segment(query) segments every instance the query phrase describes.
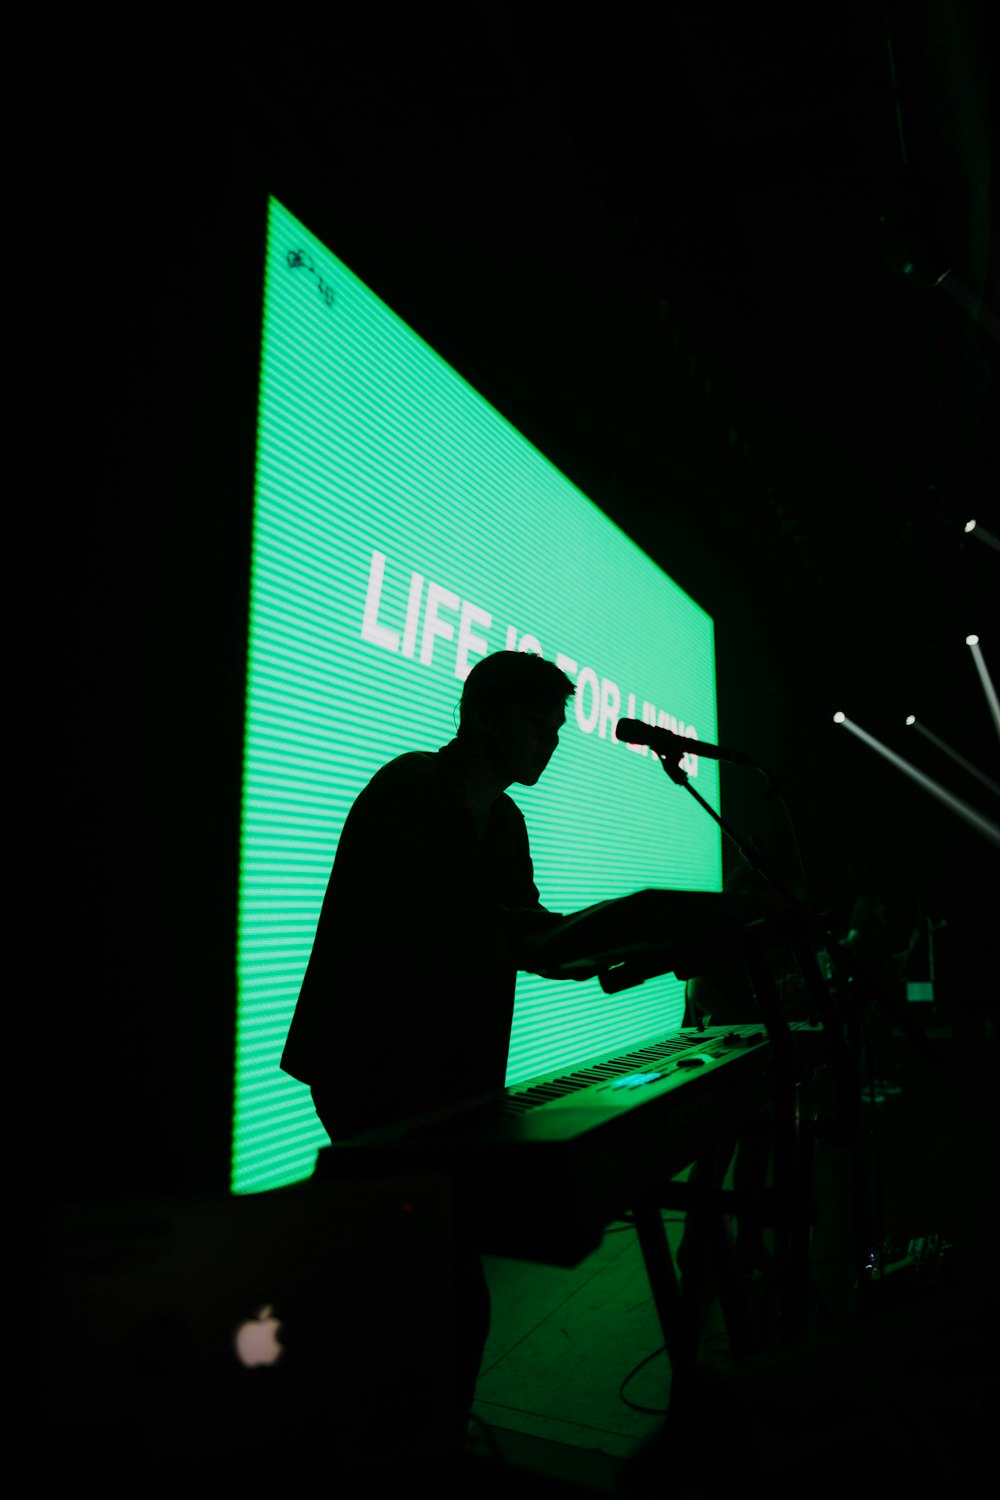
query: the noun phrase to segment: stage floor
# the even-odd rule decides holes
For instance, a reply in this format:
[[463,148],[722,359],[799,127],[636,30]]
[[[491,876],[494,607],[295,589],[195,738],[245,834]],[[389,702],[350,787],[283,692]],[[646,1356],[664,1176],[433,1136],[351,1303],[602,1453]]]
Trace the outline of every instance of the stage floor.
[[[803,1346],[732,1360],[719,1303],[714,1301],[703,1327],[701,1355],[715,1394],[750,1407],[757,1392],[771,1384],[782,1407],[840,1367],[843,1383],[858,1391],[858,1371],[882,1370],[858,1421],[876,1432],[883,1419],[898,1428],[902,1412],[914,1412],[924,1441],[962,1431],[964,1418],[948,1415],[955,1404],[970,1416],[993,1390],[991,1332],[997,1302],[990,1259],[990,1223],[997,1162],[995,1043],[963,1044],[948,1033],[933,1039],[934,1056],[924,1057],[906,1037],[894,1036],[889,1089],[862,1104],[868,1189],[879,1242],[917,1251],[923,1261],[887,1274],[864,1305],[859,1301],[851,1215],[853,1178],[846,1152],[820,1144],[816,1156],[818,1223],[812,1234],[809,1334]],[[663,1440],[671,1374],[649,1288],[635,1229],[624,1224],[611,1226],[598,1250],[572,1270],[494,1258],[485,1262],[493,1300],[493,1318],[470,1431],[470,1451],[485,1464],[560,1481],[583,1491],[618,1494]],[[755,1281],[748,1294],[755,1314],[765,1319],[768,1288]],[[666,1213],[668,1241],[675,1252],[682,1230],[681,1218]],[[809,1436],[812,1458],[824,1443],[822,1419]],[[981,1333],[983,1368],[968,1367]],[[924,1351],[915,1370],[912,1347]]]

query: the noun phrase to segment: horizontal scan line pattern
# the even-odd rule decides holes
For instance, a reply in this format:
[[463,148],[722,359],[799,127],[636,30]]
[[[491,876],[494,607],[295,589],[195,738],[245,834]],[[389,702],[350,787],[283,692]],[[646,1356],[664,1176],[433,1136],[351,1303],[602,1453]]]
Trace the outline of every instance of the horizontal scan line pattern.
[[[443,635],[425,617],[431,584],[488,616],[471,627],[491,651],[532,636],[550,660],[565,652],[578,685],[556,755],[539,786],[511,788],[528,826],[542,904],[564,913],[644,887],[719,889],[719,833],[692,800],[668,783],[654,757],[637,755],[612,737],[617,716],[642,716],[644,702],[715,738],[714,648],[711,620],[586,497],[279,204],[271,202],[265,294],[251,580],[237,966],[238,1007],[233,1138],[233,1190],[255,1191],[304,1178],[325,1138],[305,1089],[278,1066],[343,822],[356,796],[383,763],[409,749],[437,750],[453,736],[463,675],[456,614],[442,608]],[[596,982],[561,984],[520,975],[508,1065],[508,1083],[521,1082],[662,1036],[680,1022],[684,988],[670,975],[609,997]],[[422,578],[411,656],[401,651],[413,574]],[[308,271],[288,265],[293,248],[308,254],[335,296],[328,307]],[[700,763],[696,786],[718,808],[718,767]],[[361,627],[370,586],[377,633],[367,640]],[[372,570],[375,551],[386,558],[379,591]],[[471,642],[466,668],[483,652]]]

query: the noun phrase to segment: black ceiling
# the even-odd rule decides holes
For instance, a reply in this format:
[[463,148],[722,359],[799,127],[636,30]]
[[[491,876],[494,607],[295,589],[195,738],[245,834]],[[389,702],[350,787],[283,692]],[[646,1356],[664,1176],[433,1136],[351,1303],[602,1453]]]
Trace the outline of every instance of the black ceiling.
[[[987,9],[973,4],[845,4],[829,7],[688,6],[580,8],[482,4],[413,13],[288,11],[286,27],[261,36],[166,35],[87,73],[79,107],[91,205],[129,214],[134,233],[97,253],[116,313],[100,335],[120,401],[111,463],[132,476],[184,443],[185,403],[234,205],[248,188],[273,191],[657,558],[718,620],[721,732],[783,773],[820,884],[861,878],[860,843],[893,881],[923,847],[929,828],[947,838],[914,879],[936,878],[943,862],[996,859],[987,844],[829,725],[836,708],[896,744],[903,713],[916,712],[974,761],[996,760],[996,734],[964,642],[996,598],[996,552],[960,530],[969,511],[999,534],[988,439],[996,436],[996,237],[991,238]],[[756,806],[734,781],[730,806],[752,825]],[[927,765],[972,801],[980,794],[956,772]]]

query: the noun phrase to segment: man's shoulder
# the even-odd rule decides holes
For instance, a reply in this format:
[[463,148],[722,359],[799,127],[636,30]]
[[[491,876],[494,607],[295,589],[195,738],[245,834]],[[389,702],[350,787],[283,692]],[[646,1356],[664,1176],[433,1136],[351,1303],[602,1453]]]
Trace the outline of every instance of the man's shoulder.
[[428,792],[441,783],[441,771],[438,761],[438,753],[431,751],[411,751],[401,755],[388,762],[375,772],[360,796],[365,800],[382,796],[405,795],[411,792]]
[[389,781],[419,779],[435,774],[437,753],[432,751],[411,751],[403,754],[384,764],[373,776],[372,781]]

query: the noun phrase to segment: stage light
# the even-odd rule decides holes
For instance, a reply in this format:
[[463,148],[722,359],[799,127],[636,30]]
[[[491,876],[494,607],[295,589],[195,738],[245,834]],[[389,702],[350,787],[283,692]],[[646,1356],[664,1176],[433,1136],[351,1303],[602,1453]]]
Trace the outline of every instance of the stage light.
[[976,525],[975,519],[971,519],[965,523],[964,529],[966,533],[971,533],[975,529]]
[[966,644],[970,646],[978,645],[979,641],[978,635],[970,635],[966,637]]
[[842,723],[851,733],[882,756],[1000,850],[1000,827],[969,804],[957,797],[843,715],[837,715],[836,722]]
[[915,715],[908,715],[905,720],[905,724],[908,726],[913,726],[916,722]]
[[836,712],[833,717],[833,722],[837,724],[841,724],[845,722],[845,716],[843,712]]

